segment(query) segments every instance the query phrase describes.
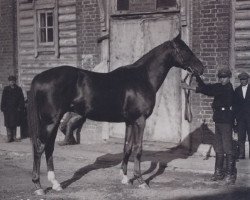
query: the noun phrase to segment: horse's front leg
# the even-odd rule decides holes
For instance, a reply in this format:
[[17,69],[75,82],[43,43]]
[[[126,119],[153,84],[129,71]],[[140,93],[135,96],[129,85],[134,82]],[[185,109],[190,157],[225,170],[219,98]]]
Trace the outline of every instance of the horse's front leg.
[[52,184],[52,189],[57,191],[61,191],[62,189],[61,185],[60,184],[56,179],[54,171],[53,156],[54,147],[56,135],[57,129],[58,128],[53,125],[48,125],[47,128],[47,130],[52,130],[48,132],[48,137],[49,135],[45,148],[45,154],[46,158],[48,175],[48,179]]
[[141,172],[141,163],[142,147],[143,135],[146,122],[145,118],[143,116],[139,118],[138,118],[135,123],[136,129],[137,129],[136,133],[133,133],[134,137],[134,150],[135,154],[134,159],[134,173],[135,179],[137,179],[139,183],[139,187],[141,188],[145,188],[148,187],[148,186],[144,180],[143,180]]
[[121,167],[122,183],[123,184],[128,184],[129,182],[129,180],[127,176],[127,169],[128,161],[132,151],[133,141],[132,129],[132,125],[126,124],[126,129],[124,145],[123,154],[123,158]]

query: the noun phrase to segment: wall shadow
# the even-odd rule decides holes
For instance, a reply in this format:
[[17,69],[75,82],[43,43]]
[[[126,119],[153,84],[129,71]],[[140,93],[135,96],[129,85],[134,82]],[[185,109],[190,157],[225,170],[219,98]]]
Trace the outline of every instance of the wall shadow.
[[[191,156],[196,152],[200,144],[208,144],[212,146],[214,138],[214,134],[208,127],[204,122],[201,126],[189,134],[183,141],[183,142],[173,148],[167,149],[164,151],[143,151],[141,162],[150,161],[150,167],[141,174],[144,175],[154,172],[156,169],[155,173],[145,180],[147,184],[156,177],[164,173],[168,163],[176,159],[186,159]],[[106,154],[97,158],[94,163],[83,167],[77,170],[71,178],[62,182],[61,184],[63,188],[66,188],[73,183],[78,180],[91,171],[101,169],[113,167],[121,163],[123,155],[123,153],[119,153],[117,154]],[[191,142],[191,148],[186,148],[184,144],[186,144],[187,140]],[[130,161],[133,162],[134,156],[133,153],[130,158]],[[130,179],[131,183],[133,183],[134,179]]]

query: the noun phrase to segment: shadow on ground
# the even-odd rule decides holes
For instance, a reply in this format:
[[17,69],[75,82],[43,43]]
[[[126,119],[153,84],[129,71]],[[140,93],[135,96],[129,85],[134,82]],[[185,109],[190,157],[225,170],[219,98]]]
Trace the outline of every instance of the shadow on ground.
[[[201,127],[197,128],[194,132],[190,133],[189,135],[182,143],[175,147],[168,149],[165,151],[143,151],[142,158],[142,162],[147,161],[151,162],[149,169],[148,169],[141,174],[143,175],[151,173],[156,169],[155,173],[145,180],[147,184],[156,177],[162,174],[167,166],[168,163],[176,159],[186,159],[194,154],[197,150],[200,144],[208,144],[212,146],[213,141],[214,137],[214,133],[208,128],[206,124],[202,124]],[[121,163],[123,155],[123,152],[118,154],[106,154],[102,156],[98,157],[94,163],[83,167],[77,170],[71,178],[62,182],[61,184],[63,188],[66,188],[73,183],[78,180],[91,171],[101,169],[113,167]],[[186,140],[192,141],[191,148],[187,148],[182,144],[186,144]],[[130,161],[133,161],[133,154],[130,159]],[[135,180],[131,179],[131,183]],[[157,166],[160,167],[156,170]]]
[[214,194],[204,195],[187,198],[188,197],[183,197],[175,199],[173,200],[249,200],[250,198],[250,188],[246,187],[244,188],[236,188],[232,190],[228,191],[223,192],[225,193]]

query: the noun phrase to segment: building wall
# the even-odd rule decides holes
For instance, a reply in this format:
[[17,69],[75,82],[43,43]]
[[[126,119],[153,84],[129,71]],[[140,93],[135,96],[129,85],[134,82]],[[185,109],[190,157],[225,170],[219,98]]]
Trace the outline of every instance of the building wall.
[[[205,79],[205,82],[213,83],[217,81],[217,76],[216,76],[218,68],[226,67],[230,67],[230,29],[231,25],[230,16],[230,8],[231,1],[225,0],[193,0],[192,11],[192,23],[191,32],[192,48],[194,52],[199,58],[206,67],[204,75]],[[213,126],[211,103],[213,99],[207,96],[198,94],[192,94],[192,107],[194,118],[191,129],[197,128],[204,120],[210,127],[214,127]]]
[[[67,1],[69,0],[57,0],[59,1],[51,0],[45,1],[41,0],[31,1],[23,0],[19,0],[17,5],[18,11],[17,23],[18,29],[18,67],[20,78],[20,83],[24,90],[27,91],[29,90],[30,84],[35,75],[41,72],[49,69],[55,67],[62,65],[70,65],[76,67],[77,63],[77,51],[76,28],[76,0]],[[46,7],[46,5],[53,5],[57,14],[56,19],[57,17],[57,22],[54,26],[58,28],[58,33],[57,37],[54,42],[59,44],[53,50],[49,51],[44,50],[40,51],[37,44],[38,38],[38,34],[36,33],[37,17],[37,13],[42,7]]]
[[[35,74],[50,67],[56,66],[62,64],[71,64],[81,68],[91,70],[94,66],[100,62],[101,52],[100,46],[96,41],[101,34],[100,14],[97,0],[76,0],[72,1],[64,0],[59,0],[59,37],[63,39],[61,43],[63,48],[59,49],[61,58],[50,60],[43,59],[39,60],[32,55],[33,50],[27,51],[27,45],[23,48],[19,49],[21,54],[23,53],[23,58],[21,63],[22,67],[19,66],[19,74],[23,77],[21,82],[27,89],[31,80]],[[206,82],[216,82],[217,78],[216,73],[219,68],[229,66],[230,40],[230,28],[231,24],[230,19],[230,7],[231,1],[225,0],[192,0],[192,8],[190,36],[190,45],[195,53],[207,68],[204,75]],[[0,90],[2,90],[3,85],[7,84],[6,78],[8,74],[17,73],[16,62],[16,54],[14,50],[16,49],[15,18],[16,13],[15,6],[15,0],[0,0],[0,5],[1,9],[0,14],[0,67],[1,71],[0,76]],[[194,118],[191,127],[191,131],[198,127],[204,120],[208,123],[210,127],[213,127],[211,105],[212,99],[206,96],[192,93],[192,109]],[[25,0],[20,0],[21,9],[19,14],[23,14],[21,20],[31,22],[31,24],[24,23],[23,34],[32,33],[33,24],[31,19],[33,15],[28,13],[33,9],[32,4]],[[87,132],[98,133],[102,132],[100,123],[94,122],[87,122],[84,128]],[[69,46],[68,41],[74,41]],[[23,41],[27,43],[24,36]],[[21,42],[22,36],[19,38]]]
[[[92,70],[100,62],[101,54],[101,46],[97,43],[97,39],[101,36],[101,32],[100,13],[97,0],[76,0],[76,14],[77,36],[77,67],[88,70]],[[82,143],[88,143],[100,141],[102,138],[102,131],[103,123],[87,120],[82,129],[81,134],[82,139],[81,140]]]
[[89,70],[93,69],[94,66],[100,62],[100,58],[101,52],[100,47],[97,43],[97,39],[101,34],[100,14],[97,0],[88,0],[90,1],[82,0],[76,0],[77,24],[77,39],[78,49],[77,54],[78,66],[84,69],[88,69]]
[[232,54],[231,59],[232,65],[236,66],[235,67],[234,75],[235,81],[235,86],[237,86],[241,83],[239,83],[238,75],[243,71],[250,73],[250,20],[250,1],[235,0],[232,5],[236,8],[232,14],[232,20],[233,18],[234,22],[232,25],[232,48]]
[[17,74],[16,61],[16,29],[16,5],[15,0],[0,0],[0,64],[0,71],[1,69],[0,78],[0,91],[2,92],[3,87],[8,84],[8,80],[7,79],[9,75],[13,74]]

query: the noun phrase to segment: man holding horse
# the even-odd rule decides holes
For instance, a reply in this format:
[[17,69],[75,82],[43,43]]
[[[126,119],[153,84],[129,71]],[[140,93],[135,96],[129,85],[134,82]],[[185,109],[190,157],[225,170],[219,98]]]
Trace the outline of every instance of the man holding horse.
[[[213,96],[214,98],[212,105],[212,108],[214,112],[213,117],[215,124],[215,142],[214,146],[216,154],[215,165],[215,171],[211,179],[212,181],[216,181],[225,179],[225,183],[228,185],[234,184],[236,180],[237,172],[235,164],[235,157],[232,145],[232,135],[233,113],[232,108],[233,100],[233,96],[234,92],[232,84],[230,83],[231,71],[227,68],[223,68],[218,71],[217,77],[218,76],[219,83],[209,84],[205,84],[202,79],[198,76],[196,76],[196,80],[198,83],[198,87],[189,86],[183,82],[182,87],[186,89],[193,90],[197,93],[201,93],[208,96]],[[226,156],[226,167],[225,174],[223,169],[224,157],[224,153]]]

